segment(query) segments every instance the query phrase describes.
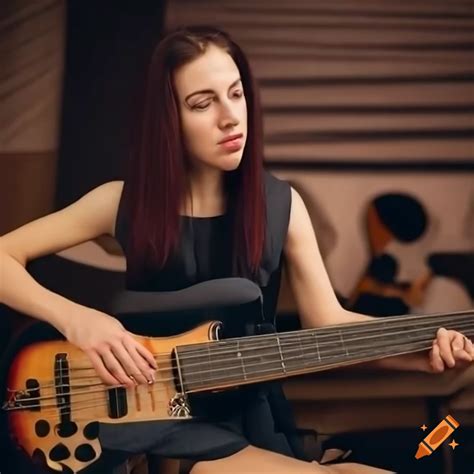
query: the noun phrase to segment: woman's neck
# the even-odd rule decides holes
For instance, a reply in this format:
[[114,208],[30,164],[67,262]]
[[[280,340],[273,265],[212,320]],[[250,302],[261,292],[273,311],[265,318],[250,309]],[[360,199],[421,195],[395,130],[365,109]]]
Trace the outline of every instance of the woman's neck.
[[188,193],[186,197],[184,209],[184,214],[199,217],[207,217],[224,214],[226,209],[224,182],[224,172],[220,170],[210,169],[205,170],[194,170],[188,174]]

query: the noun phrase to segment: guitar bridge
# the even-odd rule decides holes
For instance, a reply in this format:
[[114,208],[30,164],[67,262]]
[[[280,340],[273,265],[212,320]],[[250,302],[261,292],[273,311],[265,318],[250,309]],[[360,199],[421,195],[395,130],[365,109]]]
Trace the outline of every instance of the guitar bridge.
[[26,382],[26,390],[14,390],[8,389],[9,395],[9,399],[4,402],[2,406],[2,409],[7,411],[25,409],[36,411],[40,411],[40,406],[39,402],[40,398],[40,389],[39,382],[35,379],[28,379]]
[[11,393],[9,395],[9,399],[5,401],[2,405],[2,410],[9,411],[17,408],[21,408],[21,399],[18,397],[24,396],[27,394],[23,391],[17,391],[7,390]]
[[191,412],[190,407],[188,403],[186,395],[182,393],[176,393],[174,397],[169,401],[168,408],[168,413],[170,417],[177,418],[191,418]]

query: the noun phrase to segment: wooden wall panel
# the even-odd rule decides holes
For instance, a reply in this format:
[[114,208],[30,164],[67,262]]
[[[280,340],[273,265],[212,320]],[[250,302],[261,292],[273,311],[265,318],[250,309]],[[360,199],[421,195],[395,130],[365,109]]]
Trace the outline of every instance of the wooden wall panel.
[[41,0],[33,2],[26,0],[3,2],[0,8],[0,212],[0,235],[24,223],[49,212],[53,209],[61,107],[64,45],[64,1]]
[[56,171],[57,153],[54,151],[46,152],[16,152],[0,154],[0,235],[18,227],[27,222],[45,214],[52,210],[56,180]]
[[336,2],[320,0],[281,0],[274,2],[263,0],[183,0],[169,2],[167,17],[168,28],[189,24],[212,23],[230,32],[248,55],[260,85],[264,112],[266,144],[265,155],[268,163],[291,165],[292,163],[344,165],[348,163],[367,165],[394,162],[406,167],[412,164],[442,166],[472,166],[474,162],[474,11],[472,2],[457,0],[442,2],[435,0],[419,0],[411,2],[394,2],[387,0],[343,0]]

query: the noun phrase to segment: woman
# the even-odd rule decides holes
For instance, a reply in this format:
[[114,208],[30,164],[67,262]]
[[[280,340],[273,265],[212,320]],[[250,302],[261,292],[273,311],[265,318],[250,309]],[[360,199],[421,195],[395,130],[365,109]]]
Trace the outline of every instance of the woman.
[[[230,276],[246,276],[262,286],[266,313],[274,311],[283,256],[304,328],[364,320],[367,316],[346,312],[338,303],[323,265],[306,207],[298,193],[287,184],[262,171],[262,128],[259,99],[247,60],[238,46],[224,33],[212,28],[196,27],[176,31],[161,41],[152,57],[143,93],[142,109],[133,142],[129,172],[125,182],[109,182],[93,190],[67,208],[37,220],[0,238],[0,252],[3,283],[0,289],[0,301],[19,311],[50,323],[88,355],[96,371],[105,383],[131,386],[152,382],[156,366],[153,356],[113,317],[70,301],[41,287],[25,271],[26,262],[42,255],[50,254],[105,234],[115,235],[122,245],[127,258],[127,287],[141,290],[174,290],[206,279]],[[104,425],[101,429],[101,443],[108,449],[126,449],[133,442],[150,451],[194,460],[193,474],[257,472],[289,473],[346,472],[382,472],[377,469],[350,463],[326,466],[298,460],[274,432],[266,446],[254,433],[251,444],[245,435],[244,413],[234,413],[231,418],[205,423],[155,422],[151,430],[149,425],[118,430]],[[440,329],[429,355],[399,357],[380,361],[380,366],[440,372],[445,368],[473,362],[473,344],[457,332]],[[241,410],[253,411],[258,404],[251,402]],[[271,417],[261,418],[271,425]]]

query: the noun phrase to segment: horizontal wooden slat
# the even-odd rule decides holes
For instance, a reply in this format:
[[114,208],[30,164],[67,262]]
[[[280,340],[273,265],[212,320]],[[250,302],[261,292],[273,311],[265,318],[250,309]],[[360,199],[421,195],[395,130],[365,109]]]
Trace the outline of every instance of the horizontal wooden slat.
[[460,31],[456,29],[451,30],[425,31],[414,28],[409,30],[398,31],[381,27],[353,28],[342,27],[320,28],[312,27],[308,28],[296,27],[286,27],[280,26],[276,28],[270,26],[266,28],[250,29],[243,27],[245,26],[233,28],[233,35],[246,45],[255,42],[272,42],[276,46],[281,44],[294,45],[301,47],[314,45],[319,46],[344,46],[352,50],[362,46],[368,49],[379,49],[391,47],[409,47],[436,45],[450,45],[463,44],[468,42],[472,43],[474,35],[474,30]]
[[[280,26],[292,26],[304,28],[309,27],[313,28],[326,29],[335,27],[356,28],[384,28],[398,30],[416,29],[437,31],[442,30],[455,30],[468,32],[474,25],[473,19],[465,16],[459,18],[441,17],[430,18],[421,16],[394,18],[382,16],[377,17],[343,11],[333,14],[323,13],[306,15],[298,9],[286,10],[279,10],[274,8],[268,11],[256,12],[252,8],[252,15],[244,8],[230,10],[225,6],[221,10],[216,9],[213,17],[214,23],[233,30],[238,27],[245,27],[249,29],[259,29],[269,27],[276,28]],[[204,9],[193,9],[192,14],[189,14],[189,20],[196,24],[209,22],[209,13]]]
[[385,58],[378,60],[362,58],[357,60],[345,59],[340,59],[333,57],[314,60],[305,60],[291,57],[284,60],[271,58],[263,58],[252,62],[253,72],[259,79],[261,84],[265,81],[270,81],[278,79],[297,79],[301,78],[308,79],[347,78],[364,78],[368,77],[387,78],[414,78],[436,76],[474,74],[474,61],[420,61],[407,58],[394,62],[388,62]]
[[471,113],[447,114],[390,114],[384,113],[363,114],[335,114],[315,113],[311,115],[305,114],[292,113],[289,120],[289,114],[280,114],[266,113],[264,121],[264,127],[267,134],[275,133],[302,132],[326,132],[351,130],[355,132],[360,131],[367,132],[381,130],[392,130],[396,131],[413,130],[452,130],[474,128],[474,109]]
[[360,104],[371,105],[397,105],[401,106],[405,104],[418,105],[425,105],[459,104],[474,103],[473,89],[472,84],[444,83],[427,84],[417,87],[405,84],[383,85],[383,87],[375,87],[368,85],[339,86],[335,87],[327,86],[311,87],[313,86],[295,88],[287,87],[267,87],[262,92],[263,104],[271,106],[298,105],[316,105],[320,106],[329,105],[344,105],[348,106]]
[[396,140],[382,140],[375,142],[354,142],[323,144],[302,143],[265,145],[265,156],[267,161],[314,161],[314,162],[331,160],[335,162],[340,161],[346,162],[351,160],[360,161],[396,161],[400,162],[421,161],[439,161],[443,162],[456,161],[473,162],[474,139],[455,140],[414,140],[410,141]]
[[[247,11],[253,13],[283,11],[291,13],[298,11],[307,14],[337,13],[345,15],[349,14],[382,15],[420,15],[425,17],[443,16],[461,16],[472,13],[472,1],[463,1],[449,0],[449,2],[436,0],[413,0],[396,3],[391,0],[340,0],[336,2],[332,1],[308,0],[278,0],[278,2],[271,2],[267,0],[238,0],[233,1],[219,0],[199,0],[199,7],[211,14],[210,10],[225,10],[231,12]],[[173,7],[181,10],[181,14],[191,15],[196,8],[197,2],[193,0],[181,0],[177,2],[170,2]],[[190,9],[185,7],[195,7]]]
[[457,46],[432,49],[417,49],[411,46],[408,46],[402,49],[384,49],[372,50],[361,48],[348,50],[345,46],[331,47],[324,46],[319,48],[314,46],[300,47],[291,46],[283,44],[277,47],[264,44],[247,45],[244,41],[240,43],[244,50],[253,61],[262,59],[278,59],[282,61],[298,59],[307,61],[325,59],[335,59],[353,61],[357,60],[390,61],[403,62],[409,60],[415,60],[423,62],[439,61],[441,60],[450,63],[469,62],[472,58],[472,46],[462,49]]

